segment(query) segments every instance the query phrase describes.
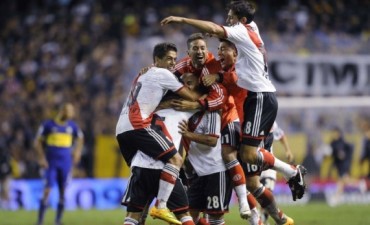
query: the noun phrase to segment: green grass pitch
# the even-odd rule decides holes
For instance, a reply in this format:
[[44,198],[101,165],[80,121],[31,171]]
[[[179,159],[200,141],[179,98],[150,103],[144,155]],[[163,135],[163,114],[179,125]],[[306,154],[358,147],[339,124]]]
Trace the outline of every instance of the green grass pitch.
[[[370,225],[370,205],[344,205],[333,208],[326,205],[326,203],[311,203],[307,205],[288,206],[284,205],[280,207],[284,212],[295,220],[295,225]],[[66,211],[64,215],[63,225],[122,225],[125,214],[124,209],[118,209],[116,210],[106,210],[102,211],[96,210],[88,210]],[[37,215],[37,211],[21,211],[0,211],[0,225],[35,225]],[[231,225],[248,224],[248,222],[241,220],[239,217],[237,208],[233,207],[228,215],[226,215],[226,224]],[[46,214],[45,225],[53,225],[53,219],[55,214],[55,210],[48,210]],[[146,224],[149,225],[155,225],[166,224],[165,222],[149,218]]]

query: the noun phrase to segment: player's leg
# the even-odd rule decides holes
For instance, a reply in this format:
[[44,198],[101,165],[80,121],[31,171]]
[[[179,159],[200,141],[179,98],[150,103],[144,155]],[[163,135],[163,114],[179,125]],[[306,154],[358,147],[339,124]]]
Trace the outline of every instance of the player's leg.
[[43,178],[45,183],[41,200],[40,201],[39,209],[38,210],[38,216],[37,225],[42,225],[44,220],[44,216],[47,209],[49,196],[51,189],[51,188],[56,182],[56,176],[57,178],[56,169],[51,162],[50,164],[49,162],[49,168],[45,170],[44,178]]
[[163,214],[168,214],[167,206],[167,202],[172,191],[175,185],[176,180],[179,177],[180,169],[183,163],[183,158],[178,152],[170,138],[171,136],[168,132],[163,122],[159,120],[152,127],[145,129],[148,133],[156,142],[157,148],[150,147],[147,154],[164,162],[165,164],[160,177],[159,184],[159,188],[157,196],[157,202],[155,207],[151,211],[158,209],[163,211]]
[[205,204],[203,191],[205,183],[203,179],[195,174],[192,177],[191,184],[188,188],[187,193],[187,195],[189,203],[189,210],[195,224],[201,224],[200,220],[201,218],[201,209],[205,208],[206,202]]
[[71,178],[71,173],[72,163],[71,158],[69,158],[64,161],[57,170],[57,183],[59,194],[59,198],[56,213],[55,221],[55,225],[59,225],[61,224],[61,220],[64,212],[65,194],[65,190],[68,182]]
[[235,192],[238,198],[239,204],[239,208],[240,216],[244,219],[248,219],[251,215],[250,207],[247,200],[247,196],[246,181],[243,169],[237,158],[237,149],[239,145],[240,135],[240,125],[239,121],[235,121],[228,124],[221,132],[222,153],[222,157],[225,163],[225,165],[231,177]]
[[224,218],[224,214],[229,212],[229,203],[230,203],[233,186],[228,171],[223,171],[205,176],[204,175],[206,185],[204,186],[203,191],[204,195],[204,199],[206,206],[204,209],[206,214],[208,214],[209,218],[209,224],[212,225],[225,224]]
[[277,101],[274,93],[259,93],[249,92],[246,100],[244,104],[244,119],[242,131],[243,136],[240,151],[241,157],[244,162],[257,165],[263,168],[263,169],[272,168],[282,173],[287,180],[291,189],[294,200],[302,198],[305,191],[304,175],[306,174],[306,170],[303,166],[299,165],[296,167],[288,164],[276,158],[269,152],[264,149],[259,147],[260,144],[269,133],[272,126],[275,120],[277,112]]
[[[276,181],[276,171],[271,169],[267,169],[269,170],[262,171],[260,178],[260,182],[264,185],[263,186],[267,188],[273,193],[275,187]],[[267,211],[265,211],[262,207],[261,211],[262,221],[267,221],[269,215]]]
[[189,212],[189,203],[186,191],[184,186],[180,178],[177,178],[175,186],[172,192],[168,201],[168,208],[175,214],[176,218],[180,221],[182,225],[195,225],[195,224],[191,215]]
[[[137,167],[133,167],[131,176],[128,182],[128,184],[122,200],[121,204],[127,206],[127,213],[126,217],[124,221],[124,225],[136,225],[143,224],[142,214],[145,209],[145,207],[149,205],[158,191],[159,184],[158,180],[162,170],[149,169]],[[168,221],[174,224],[182,224],[171,214],[173,219]]]
[[255,176],[249,177],[248,175],[248,180],[247,185],[248,189],[254,196],[259,203],[262,208],[267,211],[277,224],[289,224],[293,225],[294,221],[283,213],[278,207],[273,195],[271,191],[263,186],[260,182],[260,180],[259,176]]
[[180,168],[183,162],[182,158],[175,148],[168,135],[166,136],[162,131],[162,130],[155,126],[152,126],[144,129],[135,130],[126,132],[117,136],[117,138],[120,144],[122,154],[130,155],[124,159],[131,157],[131,160],[134,154],[126,154],[126,152],[133,152],[139,149],[148,155],[165,163],[162,173],[159,180],[160,187],[157,196],[157,204],[154,210],[161,210],[160,214],[166,214],[171,215],[166,205],[169,197],[173,189],[176,179],[179,175]]
[[248,191],[247,197],[251,212],[251,216],[248,220],[250,224],[251,225],[261,225],[263,224],[261,219],[260,216],[258,209],[258,205],[257,201],[253,195],[249,192]]
[[143,199],[148,196],[149,192],[148,194],[147,192],[145,196],[140,196],[144,198],[140,198],[136,195],[140,195],[140,193],[145,191],[146,190],[142,190],[141,186],[143,185],[140,180],[140,176],[142,173],[140,168],[135,167],[133,168],[132,169],[132,173],[128,181],[127,186],[125,190],[124,196],[122,197],[121,204],[127,207],[126,209],[127,213],[124,219],[123,225],[144,225],[145,223],[145,217],[143,221],[143,215],[142,217],[143,211],[146,209],[144,208],[149,206],[148,202],[142,204],[144,204],[145,205],[141,208],[140,206],[141,202],[146,202]]

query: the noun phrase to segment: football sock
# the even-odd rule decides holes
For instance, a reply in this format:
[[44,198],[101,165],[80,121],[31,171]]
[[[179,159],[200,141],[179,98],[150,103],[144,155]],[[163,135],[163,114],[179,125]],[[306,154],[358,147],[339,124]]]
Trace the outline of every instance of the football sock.
[[166,208],[166,204],[173,189],[177,179],[179,175],[179,169],[175,166],[169,163],[167,163],[164,167],[162,171],[160,176],[159,187],[158,195],[157,196],[158,204],[157,206],[159,209]]
[[138,225],[139,224],[138,221],[130,217],[126,217],[124,221],[124,224],[122,225]]
[[260,218],[259,213],[257,207],[253,207],[255,208],[251,209],[251,216],[248,220],[250,224],[251,225],[259,225],[260,223]]
[[196,225],[209,225],[209,222],[208,224],[207,219],[203,218],[199,218],[198,223],[197,221]]
[[252,194],[248,192],[247,197],[248,203],[250,207],[250,209],[256,208],[257,207],[257,203],[256,199]]
[[248,220],[250,223],[250,225],[258,225],[260,220],[259,211],[258,213],[257,205],[257,201],[254,196],[250,193],[248,191],[247,197],[248,203],[250,207],[251,211],[251,218],[248,219]]
[[225,225],[225,223],[224,219],[214,219],[210,218],[209,220],[209,224],[212,225]]
[[243,169],[238,160],[234,159],[236,160],[234,160],[230,162],[225,165],[228,170],[233,182],[235,192],[239,200],[239,203],[242,204],[246,204],[247,189],[246,188],[246,180],[245,175]]
[[281,172],[288,181],[289,179],[297,174],[297,169],[293,166],[282,161],[275,157],[269,152],[264,149],[260,148],[258,151],[257,156],[257,165],[261,166],[264,169],[273,168],[279,172]]
[[182,224],[183,225],[195,225],[195,224],[191,216],[185,216],[180,219],[180,220]]
[[58,203],[57,208],[56,217],[55,221],[58,225],[60,223],[64,210],[64,203]]

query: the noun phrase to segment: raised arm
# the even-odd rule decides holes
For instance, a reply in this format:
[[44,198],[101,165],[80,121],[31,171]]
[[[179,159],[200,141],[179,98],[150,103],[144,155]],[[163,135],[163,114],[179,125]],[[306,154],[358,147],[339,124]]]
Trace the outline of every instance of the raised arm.
[[226,38],[226,35],[224,29],[219,25],[209,21],[200,20],[196,19],[192,19],[183,17],[170,16],[165,18],[161,21],[161,25],[163,26],[172,23],[178,23],[187,24],[194,27],[199,29],[204,32],[208,33],[215,36],[219,38]]

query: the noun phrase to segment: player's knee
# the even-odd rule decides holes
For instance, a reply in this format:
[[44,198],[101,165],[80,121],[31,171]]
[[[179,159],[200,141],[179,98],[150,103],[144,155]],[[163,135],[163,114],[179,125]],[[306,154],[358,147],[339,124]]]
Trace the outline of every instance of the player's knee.
[[262,186],[260,182],[259,181],[257,176],[252,176],[254,177],[248,177],[247,179],[247,183],[246,183],[248,191],[252,192],[251,193],[255,192],[258,188]]
[[256,164],[257,162],[257,153],[254,151],[241,151],[240,154],[242,161],[248,163],[252,164]]

